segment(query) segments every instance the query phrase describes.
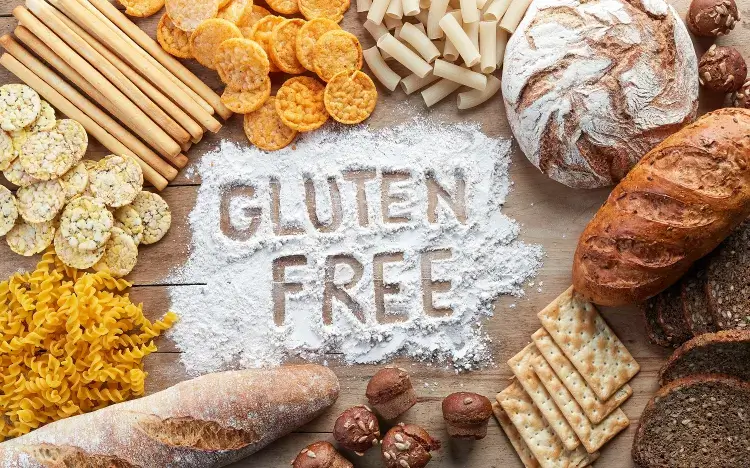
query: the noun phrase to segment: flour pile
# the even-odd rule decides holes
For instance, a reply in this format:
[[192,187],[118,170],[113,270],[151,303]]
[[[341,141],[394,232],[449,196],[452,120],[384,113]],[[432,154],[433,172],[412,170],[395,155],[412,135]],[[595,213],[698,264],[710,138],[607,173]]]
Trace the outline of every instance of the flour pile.
[[488,138],[474,124],[446,125],[421,119],[377,132],[363,126],[322,130],[306,134],[292,147],[271,154],[225,142],[215,151],[204,156],[198,168],[202,181],[190,220],[193,239],[188,262],[171,277],[172,282],[200,284],[170,288],[172,306],[182,317],[171,333],[189,373],[194,374],[229,368],[276,365],[295,355],[312,360],[334,352],[350,363],[378,363],[400,355],[470,369],[490,363],[489,338],[482,327],[482,317],[492,315],[492,301],[502,294],[523,295],[522,285],[541,268],[542,248],[518,241],[519,225],[500,212],[509,188],[510,141]]

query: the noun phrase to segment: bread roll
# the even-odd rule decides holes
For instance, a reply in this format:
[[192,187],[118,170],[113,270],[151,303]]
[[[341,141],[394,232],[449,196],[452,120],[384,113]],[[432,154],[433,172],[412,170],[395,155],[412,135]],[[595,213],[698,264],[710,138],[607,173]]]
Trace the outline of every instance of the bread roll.
[[339,391],[338,381],[334,373],[325,367],[314,365],[303,365],[264,370],[244,370],[210,374],[180,383],[166,390],[138,399],[118,404],[90,413],[51,423],[28,434],[0,444],[0,467],[91,467],[146,468],[221,467],[254,453],[278,438],[310,421],[335,402]]
[[695,261],[713,250],[750,212],[750,110],[732,108],[713,111],[670,137],[647,154],[615,188],[580,237],[573,263],[574,288],[597,304],[612,305],[641,302],[665,289],[679,279]]
[[695,118],[699,86],[697,58],[687,29],[673,8],[663,0],[638,1],[622,0],[535,0],[507,45],[502,80],[502,90],[509,122],[521,149],[533,164],[554,180],[575,188],[595,188],[616,184],[643,155],[672,133]]

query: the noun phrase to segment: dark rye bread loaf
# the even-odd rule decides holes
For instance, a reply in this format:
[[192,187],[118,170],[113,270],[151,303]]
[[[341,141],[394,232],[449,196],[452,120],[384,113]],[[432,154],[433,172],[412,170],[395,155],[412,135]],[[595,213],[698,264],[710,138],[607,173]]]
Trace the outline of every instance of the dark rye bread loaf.
[[710,310],[719,329],[750,328],[750,221],[745,221],[729,236],[711,258],[709,262],[707,276],[707,295]]
[[658,314],[657,303],[657,296],[646,301],[641,307],[645,320],[647,333],[650,343],[665,347],[673,347],[673,345],[668,339],[666,334],[657,319]]
[[697,375],[675,381],[660,390],[649,403],[643,413],[633,442],[632,457],[637,466],[644,468],[737,468],[750,466],[750,384],[731,377],[714,375]]
[[727,330],[714,333],[707,333],[688,341],[675,351],[659,372],[660,385],[665,385],[673,381],[690,375],[703,374],[721,374],[734,376],[750,383],[750,330]]
[[706,289],[707,278],[706,277],[705,262],[698,262],[693,268],[681,281],[681,293],[685,319],[693,336],[697,336],[706,333],[711,333],[717,330],[713,317],[708,308],[708,299]]
[[657,319],[665,333],[669,342],[678,346],[693,337],[684,315],[684,310],[681,293],[680,284],[676,284],[657,296]]

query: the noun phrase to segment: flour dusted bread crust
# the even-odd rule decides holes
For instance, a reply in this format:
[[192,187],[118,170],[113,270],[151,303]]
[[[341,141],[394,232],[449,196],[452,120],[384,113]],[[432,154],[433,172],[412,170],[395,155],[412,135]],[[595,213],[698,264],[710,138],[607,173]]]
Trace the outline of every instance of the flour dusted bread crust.
[[664,0],[638,1],[614,0],[536,0],[508,43],[505,55],[502,89],[509,122],[522,150],[530,161],[551,178],[568,186],[580,188],[594,188],[616,184],[642,156],[673,132],[694,119],[697,107],[698,88],[697,59],[687,30],[675,11]]
[[303,365],[264,370],[256,369],[209,374],[177,385],[152,395],[46,425],[26,435],[0,444],[0,466],[7,468],[30,468],[55,466],[159,467],[222,467],[254,453],[278,438],[308,422],[334,403],[338,395],[339,385],[335,374],[324,366]]
[[687,272],[693,262],[709,253],[750,213],[750,111],[743,109],[722,109],[710,113],[670,137],[647,154],[615,188],[580,237],[573,264],[573,278],[576,291],[601,305],[618,305],[641,302],[667,288]]

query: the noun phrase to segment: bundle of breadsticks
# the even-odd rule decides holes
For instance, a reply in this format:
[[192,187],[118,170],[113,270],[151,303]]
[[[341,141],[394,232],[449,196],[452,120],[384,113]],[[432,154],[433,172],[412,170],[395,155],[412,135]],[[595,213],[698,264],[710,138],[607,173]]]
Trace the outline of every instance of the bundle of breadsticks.
[[[364,26],[377,42],[377,46],[364,51],[364,58],[372,72],[383,85],[392,91],[400,84],[406,95],[427,87],[420,93],[429,108],[461,88],[466,88],[458,94],[457,103],[459,109],[472,108],[486,101],[499,91],[502,81],[492,73],[501,68],[508,38],[518,26],[532,0],[357,0],[357,12],[368,12]],[[412,73],[403,78],[388,66],[387,60],[395,60]]]

